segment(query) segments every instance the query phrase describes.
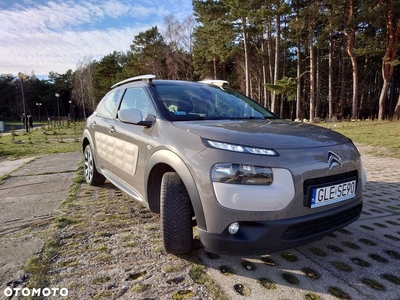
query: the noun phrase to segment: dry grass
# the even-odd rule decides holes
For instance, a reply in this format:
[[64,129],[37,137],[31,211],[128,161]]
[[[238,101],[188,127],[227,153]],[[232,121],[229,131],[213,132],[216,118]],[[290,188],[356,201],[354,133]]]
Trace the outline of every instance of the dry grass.
[[368,152],[368,154],[373,154],[379,156],[388,156],[398,158],[400,158],[400,121],[359,121],[355,122],[348,122],[326,123],[318,123],[317,125],[332,129],[352,139],[356,143],[373,147]]

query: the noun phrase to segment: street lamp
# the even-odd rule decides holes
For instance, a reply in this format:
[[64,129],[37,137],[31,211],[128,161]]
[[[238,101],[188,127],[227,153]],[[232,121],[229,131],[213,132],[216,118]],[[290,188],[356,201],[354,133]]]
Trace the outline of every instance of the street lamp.
[[24,93],[23,84],[23,80],[27,79],[26,78],[26,75],[20,72],[17,74],[21,81],[22,92],[23,104],[23,121],[25,128],[27,134],[29,130],[27,119],[26,110],[26,109]]
[[39,117],[39,121],[41,121],[40,106],[41,108],[42,103],[38,102],[40,103],[36,103],[36,104],[38,107]]
[[72,117],[72,100],[69,100],[70,108],[70,118],[69,116],[71,122],[73,120]]
[[60,117],[59,102],[59,98],[60,96],[57,92],[55,95],[57,99],[57,105],[58,117],[58,121],[60,127],[61,125]]

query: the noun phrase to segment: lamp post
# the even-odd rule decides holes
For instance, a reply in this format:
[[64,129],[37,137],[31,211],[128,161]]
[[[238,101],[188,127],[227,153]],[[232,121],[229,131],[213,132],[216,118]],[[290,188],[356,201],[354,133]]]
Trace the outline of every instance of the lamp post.
[[70,108],[70,118],[69,116],[70,120],[71,122],[73,120],[72,115],[72,100],[69,100]]
[[58,120],[59,126],[61,126],[60,116],[59,103],[59,98],[60,96],[57,92],[55,95],[57,99],[57,104]]
[[35,104],[38,106],[39,120],[40,122],[41,120],[40,108],[42,104],[42,103],[39,102]]
[[23,80],[27,79],[26,78],[26,75],[20,72],[17,74],[21,81],[22,92],[23,104],[23,121],[26,132],[27,133],[28,133],[29,129],[27,120],[26,109],[24,93],[23,84]]

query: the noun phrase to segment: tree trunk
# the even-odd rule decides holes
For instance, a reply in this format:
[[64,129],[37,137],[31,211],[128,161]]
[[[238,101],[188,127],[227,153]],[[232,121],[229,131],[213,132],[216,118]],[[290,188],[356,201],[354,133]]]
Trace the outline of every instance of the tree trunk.
[[[279,65],[280,37],[280,17],[278,14],[276,17],[276,30],[275,49],[275,58],[274,77],[274,84],[276,83],[279,78]],[[272,112],[276,112],[277,108],[276,102],[277,102],[276,92],[274,90],[272,93],[271,106],[271,108]]]
[[[269,103],[268,102],[268,95],[266,86],[267,80],[267,73],[266,66],[264,58],[264,55],[262,57],[262,67],[263,85],[263,98],[264,96],[263,105],[264,107],[268,108]],[[262,54],[266,54],[265,53],[264,44],[264,39],[262,39],[261,50]]]
[[[296,120],[299,121],[301,120],[301,106],[302,102],[301,91],[302,87],[301,84],[301,48],[300,37],[298,34],[297,36],[296,46],[297,50],[297,75],[298,81],[297,85],[296,98]],[[296,3],[296,21],[300,20],[299,19],[299,0],[297,0]]]
[[[361,90],[361,95],[359,103],[358,113],[358,117],[359,119],[364,118],[365,120],[364,109],[364,103],[366,99],[367,93],[364,87],[364,89]],[[363,67],[362,72],[364,72],[364,74],[367,74],[368,66],[368,55],[366,55],[365,58]],[[360,85],[363,86],[364,84]]]
[[333,117],[333,54],[332,35],[332,31],[330,31],[329,38],[329,43],[328,68],[328,107],[329,105],[328,112],[328,117],[331,121]]
[[247,29],[246,24],[247,20],[244,16],[242,19],[243,31],[243,41],[244,45],[245,65],[245,76],[246,92],[246,96],[249,97],[250,97],[250,76],[249,71],[250,73],[249,66],[249,54],[247,40]]
[[300,121],[301,119],[301,101],[302,103],[301,91],[302,87],[301,86],[301,77],[300,79],[301,73],[301,49],[300,38],[297,38],[297,74],[298,82],[297,86],[296,103],[296,120]]
[[397,119],[398,121],[400,118],[400,94],[399,94],[396,106],[395,105],[394,113],[393,117]]
[[320,84],[320,62],[319,49],[317,48],[316,67],[316,84],[315,103],[315,117],[320,117],[320,91],[321,93]]
[[[351,119],[357,119],[358,97],[358,75],[356,55],[355,56],[354,51],[355,34],[356,28],[350,25],[350,28],[344,30],[344,34],[348,37],[347,51],[350,57],[352,65],[353,88],[352,109],[352,114]],[[353,21],[354,15],[354,0],[349,0],[349,13],[348,26]]]
[[315,60],[313,47],[314,45],[313,40],[314,36],[313,23],[311,22],[309,26],[309,37],[310,57],[310,100],[309,105],[310,103],[309,112],[309,121],[312,123],[315,117],[315,79],[314,75],[315,67]]
[[[269,78],[269,82],[272,83],[273,83],[273,62],[272,47],[273,49],[272,43],[271,26],[268,26],[268,30],[267,35],[268,36],[267,43],[268,62],[269,72],[268,71]],[[268,105],[270,106],[266,106],[271,110],[272,110],[271,104],[272,100],[272,93],[269,93],[268,96],[268,100],[269,98]]]
[[271,28],[269,28],[268,33],[268,40],[267,44],[268,48],[267,51],[268,51],[269,69],[269,75],[270,79],[269,82],[272,83],[273,83],[273,55],[272,53],[273,49],[273,45],[272,41],[273,41],[271,32]]
[[[383,84],[379,99],[379,103],[378,120],[383,120],[385,116],[385,107],[387,95],[390,85],[390,81],[388,81],[387,77],[384,77],[383,80]],[[385,64],[383,61],[383,65]],[[384,68],[384,67],[385,66],[381,67]]]
[[344,113],[345,92],[346,80],[346,71],[345,60],[342,56],[341,63],[341,87],[339,105],[339,114],[342,121],[345,118]]
[[352,119],[357,119],[358,98],[358,73],[356,55],[355,57],[354,52],[351,56],[352,67],[353,85],[353,90],[352,109]]
[[383,85],[379,99],[379,105],[378,120],[383,120],[385,115],[385,105],[388,91],[390,87],[390,82],[393,75],[395,65],[393,64],[394,60],[395,62],[398,45],[397,45],[400,33],[400,20],[397,20],[397,26],[394,24],[396,23],[395,16],[395,9],[394,5],[395,0],[390,0],[390,4],[383,0],[379,0],[380,4],[383,8],[386,4],[388,9],[384,13],[384,17],[386,21],[387,33],[387,39],[386,50],[385,55],[382,61],[382,71]]

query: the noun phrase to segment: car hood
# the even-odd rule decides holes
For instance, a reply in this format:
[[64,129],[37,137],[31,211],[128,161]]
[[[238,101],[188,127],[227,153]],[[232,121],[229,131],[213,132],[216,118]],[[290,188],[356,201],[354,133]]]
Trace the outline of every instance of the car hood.
[[258,120],[250,119],[248,120],[212,120],[190,121],[179,121],[173,122],[173,125],[179,128],[196,134],[206,139],[228,143],[245,145],[246,146],[279,149],[293,149],[330,146],[352,142],[350,139],[334,131],[310,124],[290,122],[283,120]]

